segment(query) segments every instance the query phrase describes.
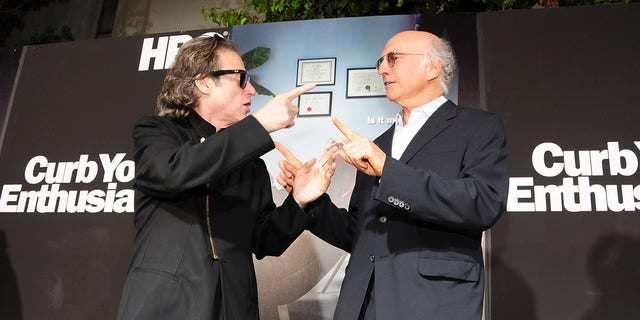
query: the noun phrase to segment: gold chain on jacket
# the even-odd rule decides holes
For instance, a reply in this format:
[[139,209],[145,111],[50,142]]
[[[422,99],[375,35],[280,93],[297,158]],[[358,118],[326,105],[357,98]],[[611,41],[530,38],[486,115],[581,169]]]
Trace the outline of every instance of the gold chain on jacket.
[[[212,255],[214,260],[218,260],[218,256],[215,249],[211,224],[210,202],[210,193],[209,184],[207,184],[206,208],[206,219],[208,232],[208,236],[211,248]],[[200,142],[201,143],[205,141],[205,137],[201,137]]]
[[210,205],[210,192],[207,184],[206,208],[206,217],[208,232],[209,240],[211,247],[211,249],[214,260],[218,260],[218,257],[216,253],[214,243],[212,230],[211,226]]

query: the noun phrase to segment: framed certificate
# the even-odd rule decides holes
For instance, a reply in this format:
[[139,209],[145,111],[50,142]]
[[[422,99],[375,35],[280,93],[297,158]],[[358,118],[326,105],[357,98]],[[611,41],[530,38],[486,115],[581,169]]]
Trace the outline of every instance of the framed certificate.
[[298,107],[299,109],[298,116],[302,117],[305,116],[331,116],[331,108],[332,92],[310,92],[301,94],[298,99]]
[[299,86],[310,83],[314,83],[318,85],[335,85],[335,78],[336,58],[323,58],[321,59],[298,59],[297,78],[296,86]]
[[350,69],[347,69],[347,83],[346,98],[382,97],[386,96],[386,92],[382,78],[377,72],[376,68],[354,68]]

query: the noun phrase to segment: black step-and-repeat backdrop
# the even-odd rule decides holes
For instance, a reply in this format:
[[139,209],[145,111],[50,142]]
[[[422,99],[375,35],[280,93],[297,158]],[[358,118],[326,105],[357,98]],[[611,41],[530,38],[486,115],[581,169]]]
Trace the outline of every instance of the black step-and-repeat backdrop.
[[[9,319],[21,319],[21,314],[22,306],[18,291],[15,271],[12,266],[7,249],[8,244],[6,230],[0,222],[0,316]],[[5,119],[4,117],[10,102],[12,88],[18,67],[20,55],[20,50],[9,49],[0,51],[0,120],[4,123]],[[4,134],[4,128],[0,132],[0,140]]]
[[[634,123],[638,117],[639,25],[640,5],[628,5],[487,13],[478,15],[392,16],[286,22],[234,27],[225,31],[245,53],[255,53],[249,74],[265,90],[254,98],[252,108],[259,108],[270,96],[294,87],[308,75],[300,74],[305,65],[320,65],[331,76],[302,101],[295,127],[272,135],[305,160],[319,154],[330,138],[340,134],[329,121],[335,115],[357,131],[374,138],[385,130],[399,108],[385,99],[373,67],[388,37],[404,29],[428,30],[451,40],[461,65],[449,98],[462,104],[501,113],[506,122],[511,155],[511,188],[508,211],[486,239],[489,270],[488,319],[620,319],[606,315],[635,314],[640,263],[634,252],[640,244],[640,190],[637,171],[640,142]],[[180,44],[205,31],[31,46],[7,53],[1,52],[0,91],[4,117],[0,155],[0,319],[114,319],[134,237],[131,138],[131,126],[140,115],[153,113],[157,92],[164,73]],[[331,319],[348,255],[305,232],[283,256],[256,261],[261,319]],[[355,172],[341,162],[329,193],[336,203],[346,207]],[[278,153],[271,152],[263,156],[272,175],[277,174]],[[274,199],[281,202],[286,192],[274,184]]]
[[502,114],[507,128],[511,172],[508,212],[491,231],[491,320],[584,319],[640,319],[640,175],[639,171],[640,145],[640,5],[636,5],[584,7],[487,13],[479,16],[484,94],[489,109]]

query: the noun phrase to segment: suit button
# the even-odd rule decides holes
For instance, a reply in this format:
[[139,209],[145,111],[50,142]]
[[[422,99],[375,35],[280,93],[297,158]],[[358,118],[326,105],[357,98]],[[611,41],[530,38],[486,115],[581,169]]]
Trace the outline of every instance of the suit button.
[[390,196],[388,198],[388,202],[391,203],[393,203],[395,199],[394,197]]
[[374,262],[375,260],[375,256],[374,255],[370,255],[369,258],[370,262]]
[[379,217],[379,222],[384,224],[385,223],[387,222],[387,218],[386,216],[383,216]]

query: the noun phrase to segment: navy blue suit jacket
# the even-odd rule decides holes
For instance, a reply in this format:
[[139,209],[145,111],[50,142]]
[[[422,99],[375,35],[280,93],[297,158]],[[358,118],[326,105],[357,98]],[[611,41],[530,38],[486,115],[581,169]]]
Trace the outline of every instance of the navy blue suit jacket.
[[[310,230],[324,240],[351,253],[334,318],[349,320],[358,319],[368,285],[373,275],[376,319],[420,319],[481,320],[484,285],[483,255],[481,245],[482,232],[493,226],[505,208],[508,187],[507,149],[504,128],[501,120],[497,115],[479,110],[459,107],[448,101],[433,114],[412,140],[399,160],[386,156],[382,177],[372,177],[358,172],[348,211],[336,207],[326,195],[317,200],[310,209],[318,221]],[[392,127],[374,141],[386,154],[390,156],[394,128]]]

